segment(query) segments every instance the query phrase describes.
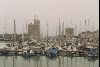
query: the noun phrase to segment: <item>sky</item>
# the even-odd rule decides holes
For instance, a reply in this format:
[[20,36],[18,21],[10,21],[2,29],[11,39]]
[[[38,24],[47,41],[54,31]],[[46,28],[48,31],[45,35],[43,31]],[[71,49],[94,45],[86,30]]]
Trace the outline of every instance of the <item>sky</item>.
[[[48,23],[48,30],[49,35],[56,35],[56,28],[57,26],[57,30],[58,32],[59,18],[61,19],[61,24],[62,24],[64,20],[64,26],[65,28],[72,27],[76,29],[75,33],[79,33],[80,31],[84,31],[86,26],[89,30],[93,31],[94,30],[98,30],[99,28],[99,0],[0,0],[0,33],[4,33],[6,31],[8,33],[13,33],[13,22],[14,18],[16,22],[16,27],[17,31],[15,32],[20,33],[22,33],[26,31],[26,27],[25,29],[26,23],[26,19],[28,24],[31,23],[35,23],[33,22],[34,18],[35,13],[36,14],[40,20],[41,24],[41,34],[42,32],[45,36],[47,29],[45,28],[47,28],[46,24]],[[85,25],[85,18],[86,20],[88,19],[90,20],[88,24]],[[6,25],[6,29],[5,27]]]

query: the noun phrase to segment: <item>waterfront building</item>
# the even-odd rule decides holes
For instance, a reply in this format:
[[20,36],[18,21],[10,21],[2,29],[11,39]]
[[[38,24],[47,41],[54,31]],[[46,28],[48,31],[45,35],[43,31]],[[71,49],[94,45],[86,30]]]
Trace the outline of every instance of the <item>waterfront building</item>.
[[[0,41],[7,40],[12,41],[13,39],[13,35],[15,34],[3,34],[5,35],[1,34],[0,35]],[[22,34],[16,34],[16,41],[22,40]],[[24,34],[24,39],[26,42],[28,35],[28,34]]]
[[79,36],[79,42],[80,40],[81,44],[87,46],[87,45],[98,46],[99,44],[99,30],[97,30],[92,32],[90,31],[83,32],[80,34],[79,34],[78,38]]
[[97,30],[93,32],[88,31],[84,32],[83,32],[80,34],[79,35],[80,38],[83,39],[91,39],[89,40],[93,39],[91,40],[97,40],[98,42],[99,38],[99,30]]
[[88,39],[93,38],[93,32],[87,31],[86,32],[82,32],[80,35],[81,38],[84,39]]
[[96,43],[99,43],[99,30],[97,30],[93,32],[93,37]]
[[34,24],[32,23],[28,24],[28,33],[30,41],[32,39],[34,39],[39,40],[40,38],[40,20],[37,19],[39,18],[34,18]]
[[66,39],[72,39],[74,36],[74,28],[67,28],[66,27],[65,32]]

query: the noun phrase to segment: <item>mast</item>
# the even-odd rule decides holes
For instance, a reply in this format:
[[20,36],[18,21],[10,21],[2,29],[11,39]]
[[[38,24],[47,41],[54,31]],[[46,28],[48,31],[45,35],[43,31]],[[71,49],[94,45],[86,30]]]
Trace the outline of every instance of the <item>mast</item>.
[[[14,38],[13,43],[14,45],[16,41],[16,29],[15,18],[14,20],[14,35],[13,40]],[[13,67],[14,67],[14,61],[15,63],[14,57],[13,55]]]
[[90,20],[88,18],[88,31],[90,31],[89,22]]
[[57,36],[57,24],[56,26],[56,38]]
[[27,22],[27,18],[26,20],[26,37],[27,35],[26,41],[28,38],[28,33]]
[[94,32],[94,26],[92,26],[92,32]]
[[64,22],[63,20],[62,29],[62,35],[64,35]]
[[48,43],[48,21],[47,23],[47,45]]
[[[6,31],[6,23],[5,21],[4,30],[4,34],[8,33]],[[6,20],[6,19],[5,18],[5,20]]]
[[22,38],[23,43],[24,41],[24,27],[23,25],[23,29]]
[[6,34],[7,33],[6,28],[7,21],[6,10],[5,11],[5,18],[4,16],[5,21],[4,30],[4,34]]
[[74,27],[73,26],[72,23],[72,19],[70,22],[70,28]]
[[79,33],[81,34],[81,20],[80,23],[80,29]]
[[14,21],[14,43],[13,41],[14,45],[16,41],[16,29],[15,18]]
[[27,33],[27,18],[26,20],[26,35]]
[[60,21],[60,17],[59,19],[59,37],[61,34],[61,30]]
[[63,20],[62,29],[62,43],[64,46],[64,22]]
[[77,25],[75,25],[75,37],[77,34]]
[[61,38],[61,30],[60,21],[60,17],[59,19],[59,38],[58,42],[59,40],[59,44],[60,46]]
[[86,25],[87,25],[86,21],[87,23],[87,20],[85,20],[85,32],[87,31],[87,26]]
[[3,39],[5,36],[5,34],[7,34],[6,28],[7,18],[5,15],[5,19],[4,30]]

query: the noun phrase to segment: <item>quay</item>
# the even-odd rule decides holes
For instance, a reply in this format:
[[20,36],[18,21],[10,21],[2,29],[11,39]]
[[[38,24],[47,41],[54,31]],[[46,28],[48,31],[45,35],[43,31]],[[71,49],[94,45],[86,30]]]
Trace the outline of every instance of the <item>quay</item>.
[[[95,56],[90,55],[92,56],[88,56],[86,52],[84,51],[58,51],[57,54],[57,56],[61,56],[74,57],[99,57],[99,56],[98,52]],[[0,50],[0,56],[22,56],[23,50],[21,49],[17,50]],[[39,55],[47,56],[48,53],[45,51],[34,51],[34,55],[32,56]]]

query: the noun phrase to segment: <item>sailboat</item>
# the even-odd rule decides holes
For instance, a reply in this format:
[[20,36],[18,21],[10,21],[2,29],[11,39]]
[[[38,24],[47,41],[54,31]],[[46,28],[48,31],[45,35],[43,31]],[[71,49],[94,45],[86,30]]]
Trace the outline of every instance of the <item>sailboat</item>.
[[[57,55],[58,49],[56,47],[52,46],[50,46],[47,50],[48,55],[47,56],[51,58],[55,58]],[[48,22],[47,25],[47,46],[48,44],[47,48],[49,46],[48,43]]]
[[[87,54],[87,56],[94,56],[92,57],[96,56],[96,54],[97,48],[92,45],[94,45],[93,41],[91,42],[88,41],[87,44],[88,44],[85,49]],[[88,28],[87,26],[89,32],[89,20],[88,18]],[[85,20],[85,24],[86,24],[87,20]],[[86,31],[87,33],[87,28]],[[94,38],[94,35],[93,36]],[[90,39],[89,38],[89,40],[90,40]],[[91,44],[91,45],[90,46],[90,44]]]

